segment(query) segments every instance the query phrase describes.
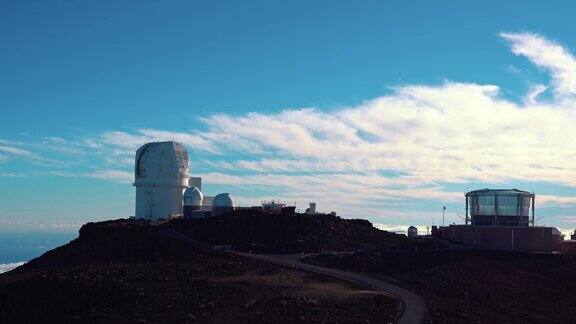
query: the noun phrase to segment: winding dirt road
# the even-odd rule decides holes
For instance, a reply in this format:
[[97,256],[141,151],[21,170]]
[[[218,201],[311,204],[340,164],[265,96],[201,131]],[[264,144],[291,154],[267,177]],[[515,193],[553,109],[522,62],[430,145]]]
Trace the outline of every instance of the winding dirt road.
[[296,269],[318,273],[326,275],[353,283],[358,284],[362,286],[391,294],[398,298],[402,302],[403,308],[403,312],[398,320],[398,323],[420,323],[423,321],[426,309],[425,303],[422,298],[405,289],[393,285],[383,281],[356,273],[309,264],[301,262],[299,257],[289,256],[267,255],[250,254],[239,252],[232,252],[239,255],[273,263],[279,265],[291,267]]
[[[284,266],[286,266],[305,271],[319,273],[360,285],[364,287],[388,293],[393,295],[401,301],[403,308],[403,312],[397,322],[403,324],[421,323],[423,321],[426,309],[423,299],[407,290],[377,279],[359,274],[351,272],[314,265],[301,262],[301,259],[306,255],[266,255],[252,254],[235,251],[228,251],[231,253]],[[212,249],[212,246],[192,239],[164,225],[160,225],[162,235],[166,235],[194,246],[208,248]]]

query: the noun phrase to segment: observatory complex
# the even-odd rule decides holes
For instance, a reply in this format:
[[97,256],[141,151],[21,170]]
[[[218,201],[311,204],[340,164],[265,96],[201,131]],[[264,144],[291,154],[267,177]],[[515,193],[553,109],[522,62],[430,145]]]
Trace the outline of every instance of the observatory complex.
[[[189,156],[185,147],[180,143],[172,141],[154,142],[145,144],[136,151],[135,158],[135,180],[133,184],[136,188],[135,219],[162,220],[177,217],[183,217],[197,219],[223,215],[237,208],[229,193],[221,193],[214,196],[206,196],[202,191],[202,179],[198,177],[190,177]],[[250,208],[260,208],[270,213],[295,214],[295,206],[288,206],[284,203],[270,201],[272,202],[262,202],[262,206]],[[306,209],[306,214],[311,215],[316,214],[316,203],[310,203],[310,208]]]
[[140,219],[157,220],[183,216],[194,218],[204,218],[213,215],[220,215],[235,209],[234,202],[228,193],[221,193],[214,197],[202,195],[202,179],[198,177],[190,177],[189,158],[186,148],[180,143],[172,141],[165,142],[154,142],[145,144],[138,149],[135,156],[135,180],[133,184],[136,188],[135,218]]
[[[548,252],[561,249],[565,245],[573,251],[576,244],[563,243],[563,235],[554,227],[535,226],[535,194],[517,189],[481,189],[465,193],[465,216],[463,225],[432,226],[432,236],[450,241],[482,248],[509,250]],[[133,184],[136,188],[135,219],[163,220],[179,217],[199,219],[223,215],[229,213],[237,208],[229,193],[220,193],[214,196],[207,196],[202,191],[202,178],[190,176],[188,152],[182,144],[172,141],[147,143],[140,147],[135,154],[135,180]],[[267,212],[291,215],[295,215],[295,206],[288,206],[284,203],[273,201],[262,203],[259,208]],[[314,201],[305,212],[308,216],[317,214]],[[407,237],[416,237],[418,233],[416,227],[409,227]]]

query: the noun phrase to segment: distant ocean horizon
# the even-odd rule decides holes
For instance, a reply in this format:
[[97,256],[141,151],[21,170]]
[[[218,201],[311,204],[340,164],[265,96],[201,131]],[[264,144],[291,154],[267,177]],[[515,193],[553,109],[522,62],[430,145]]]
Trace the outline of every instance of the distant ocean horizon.
[[72,240],[78,237],[78,230],[73,231],[59,232],[0,232],[0,273],[6,272],[35,258],[50,250],[67,243]]

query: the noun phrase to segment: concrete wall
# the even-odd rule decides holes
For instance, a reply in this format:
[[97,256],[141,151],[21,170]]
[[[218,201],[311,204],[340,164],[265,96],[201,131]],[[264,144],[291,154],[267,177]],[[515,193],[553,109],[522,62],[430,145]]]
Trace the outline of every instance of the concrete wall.
[[568,240],[561,243],[562,251],[568,254],[576,255],[576,240]]
[[444,239],[469,245],[490,249],[504,250],[531,251],[549,252],[553,250],[553,243],[552,228],[548,227],[492,227],[476,226],[453,225],[440,228],[441,234]]

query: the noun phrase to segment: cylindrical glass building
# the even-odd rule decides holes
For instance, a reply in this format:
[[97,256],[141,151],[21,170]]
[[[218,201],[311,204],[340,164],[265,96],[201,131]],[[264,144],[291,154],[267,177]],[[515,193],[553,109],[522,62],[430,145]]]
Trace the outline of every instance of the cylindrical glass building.
[[[534,222],[534,205],[535,195],[532,193],[515,189],[481,189],[466,193],[466,221],[468,224],[468,214],[470,218],[471,225],[480,226],[528,226]],[[532,215],[529,214],[532,210]]]

